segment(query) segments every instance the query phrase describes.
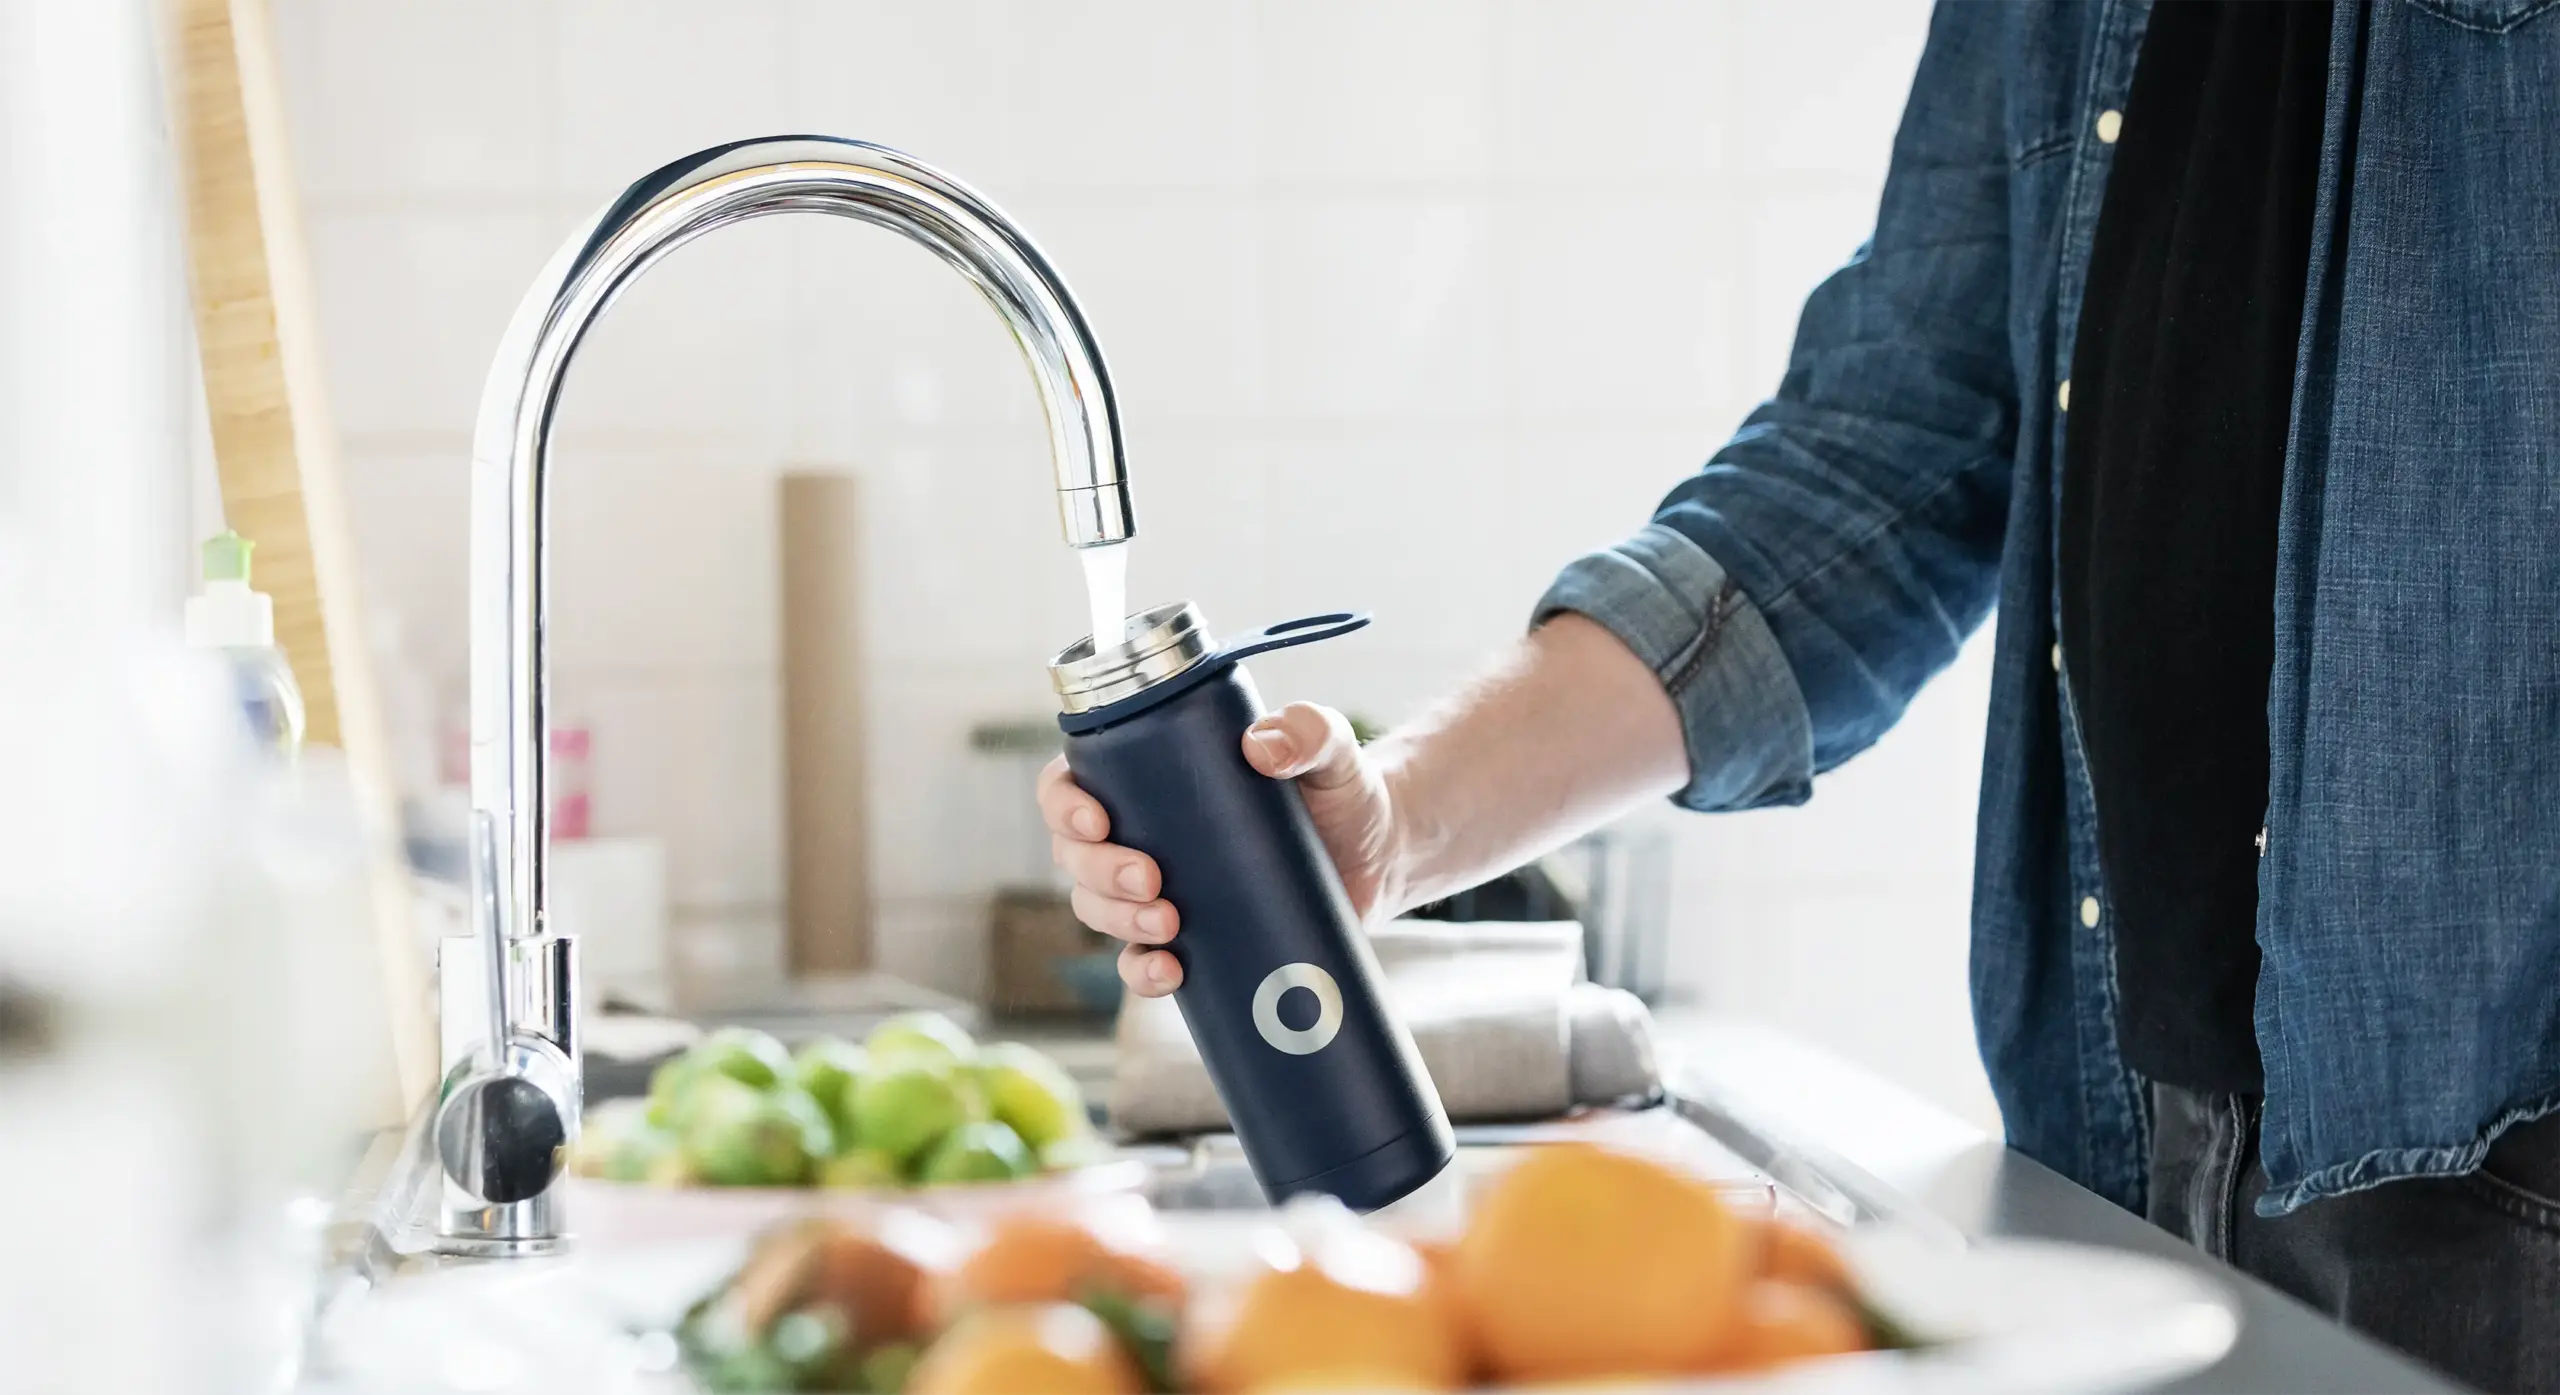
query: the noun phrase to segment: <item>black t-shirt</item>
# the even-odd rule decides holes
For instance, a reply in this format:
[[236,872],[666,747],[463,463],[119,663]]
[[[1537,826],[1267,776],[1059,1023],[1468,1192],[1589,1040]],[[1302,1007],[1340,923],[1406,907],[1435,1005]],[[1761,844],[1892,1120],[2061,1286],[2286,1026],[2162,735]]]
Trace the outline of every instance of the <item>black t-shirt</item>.
[[2152,1079],[2196,1090],[2254,1092],[2262,1087],[2254,1030],[2256,878],[2268,780],[2267,704],[2278,511],[2323,126],[2331,15],[2329,3],[2185,3],[2155,5],[2123,113],[2098,119],[2117,144],[2091,255],[2067,396],[2060,558],[2062,652],[2096,802],[2098,839],[2116,950],[2120,1048],[2129,1066]]

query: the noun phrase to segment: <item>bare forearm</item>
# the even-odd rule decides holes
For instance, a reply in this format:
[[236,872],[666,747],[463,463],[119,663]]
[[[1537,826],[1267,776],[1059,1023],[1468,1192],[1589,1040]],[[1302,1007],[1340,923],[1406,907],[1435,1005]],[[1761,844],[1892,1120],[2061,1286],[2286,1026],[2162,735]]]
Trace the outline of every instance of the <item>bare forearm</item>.
[[1610,632],[1581,615],[1566,613],[1538,628],[1465,689],[1371,748],[1386,777],[1400,845],[1391,914],[1448,895],[1537,856],[1644,802],[1676,791],[1687,779],[1688,765],[1678,713],[1653,672]]

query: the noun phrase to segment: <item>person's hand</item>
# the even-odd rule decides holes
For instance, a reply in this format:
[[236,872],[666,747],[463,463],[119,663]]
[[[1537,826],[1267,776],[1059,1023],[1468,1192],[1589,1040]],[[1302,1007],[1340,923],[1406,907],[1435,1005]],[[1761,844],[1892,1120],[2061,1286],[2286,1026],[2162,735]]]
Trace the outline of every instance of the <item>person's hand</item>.
[[[1362,750],[1343,714],[1325,707],[1298,702],[1255,723],[1243,736],[1243,756],[1263,776],[1295,779],[1316,828],[1336,865],[1353,907],[1364,923],[1391,902],[1397,890],[1399,842],[1387,782],[1379,765]],[[1162,898],[1160,871],[1148,855],[1110,843],[1109,819],[1099,803],[1077,786],[1061,757],[1041,772],[1036,798],[1052,836],[1053,859],[1072,878],[1071,906],[1080,920],[1095,930],[1126,942],[1117,962],[1123,982],[1142,996],[1162,996],[1181,985],[1181,967],[1174,957],[1160,948],[1179,932],[1179,910]]]

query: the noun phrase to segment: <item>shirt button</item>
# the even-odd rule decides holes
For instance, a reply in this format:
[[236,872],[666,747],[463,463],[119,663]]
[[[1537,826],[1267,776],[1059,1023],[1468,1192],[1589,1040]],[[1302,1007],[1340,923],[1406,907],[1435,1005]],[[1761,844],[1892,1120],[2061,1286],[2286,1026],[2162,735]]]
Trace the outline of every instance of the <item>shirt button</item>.
[[2121,111],[2110,109],[2101,112],[2096,119],[2095,130],[2098,139],[2105,144],[2115,144],[2120,136],[2123,119]]
[[2069,406],[2071,383],[2067,378],[2060,382],[2057,391],[2057,402],[2060,409],[2067,413]]
[[2093,896],[2084,898],[2080,906],[2080,917],[2084,927],[2095,928],[2100,921],[2101,909],[2098,900]]
[[2053,671],[2058,674],[2062,668],[2062,649],[2058,642],[2052,646],[2050,653],[2050,663]]

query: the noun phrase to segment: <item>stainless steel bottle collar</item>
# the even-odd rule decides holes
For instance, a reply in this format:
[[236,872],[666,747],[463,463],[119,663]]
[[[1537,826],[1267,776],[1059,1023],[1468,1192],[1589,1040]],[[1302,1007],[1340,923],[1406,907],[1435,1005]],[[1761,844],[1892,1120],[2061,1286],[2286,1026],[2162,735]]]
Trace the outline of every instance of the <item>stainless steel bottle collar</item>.
[[1218,650],[1196,605],[1186,601],[1159,606],[1132,616],[1124,641],[1096,649],[1094,637],[1088,636],[1057,654],[1047,668],[1065,714],[1080,714],[1108,706],[1189,671]]

